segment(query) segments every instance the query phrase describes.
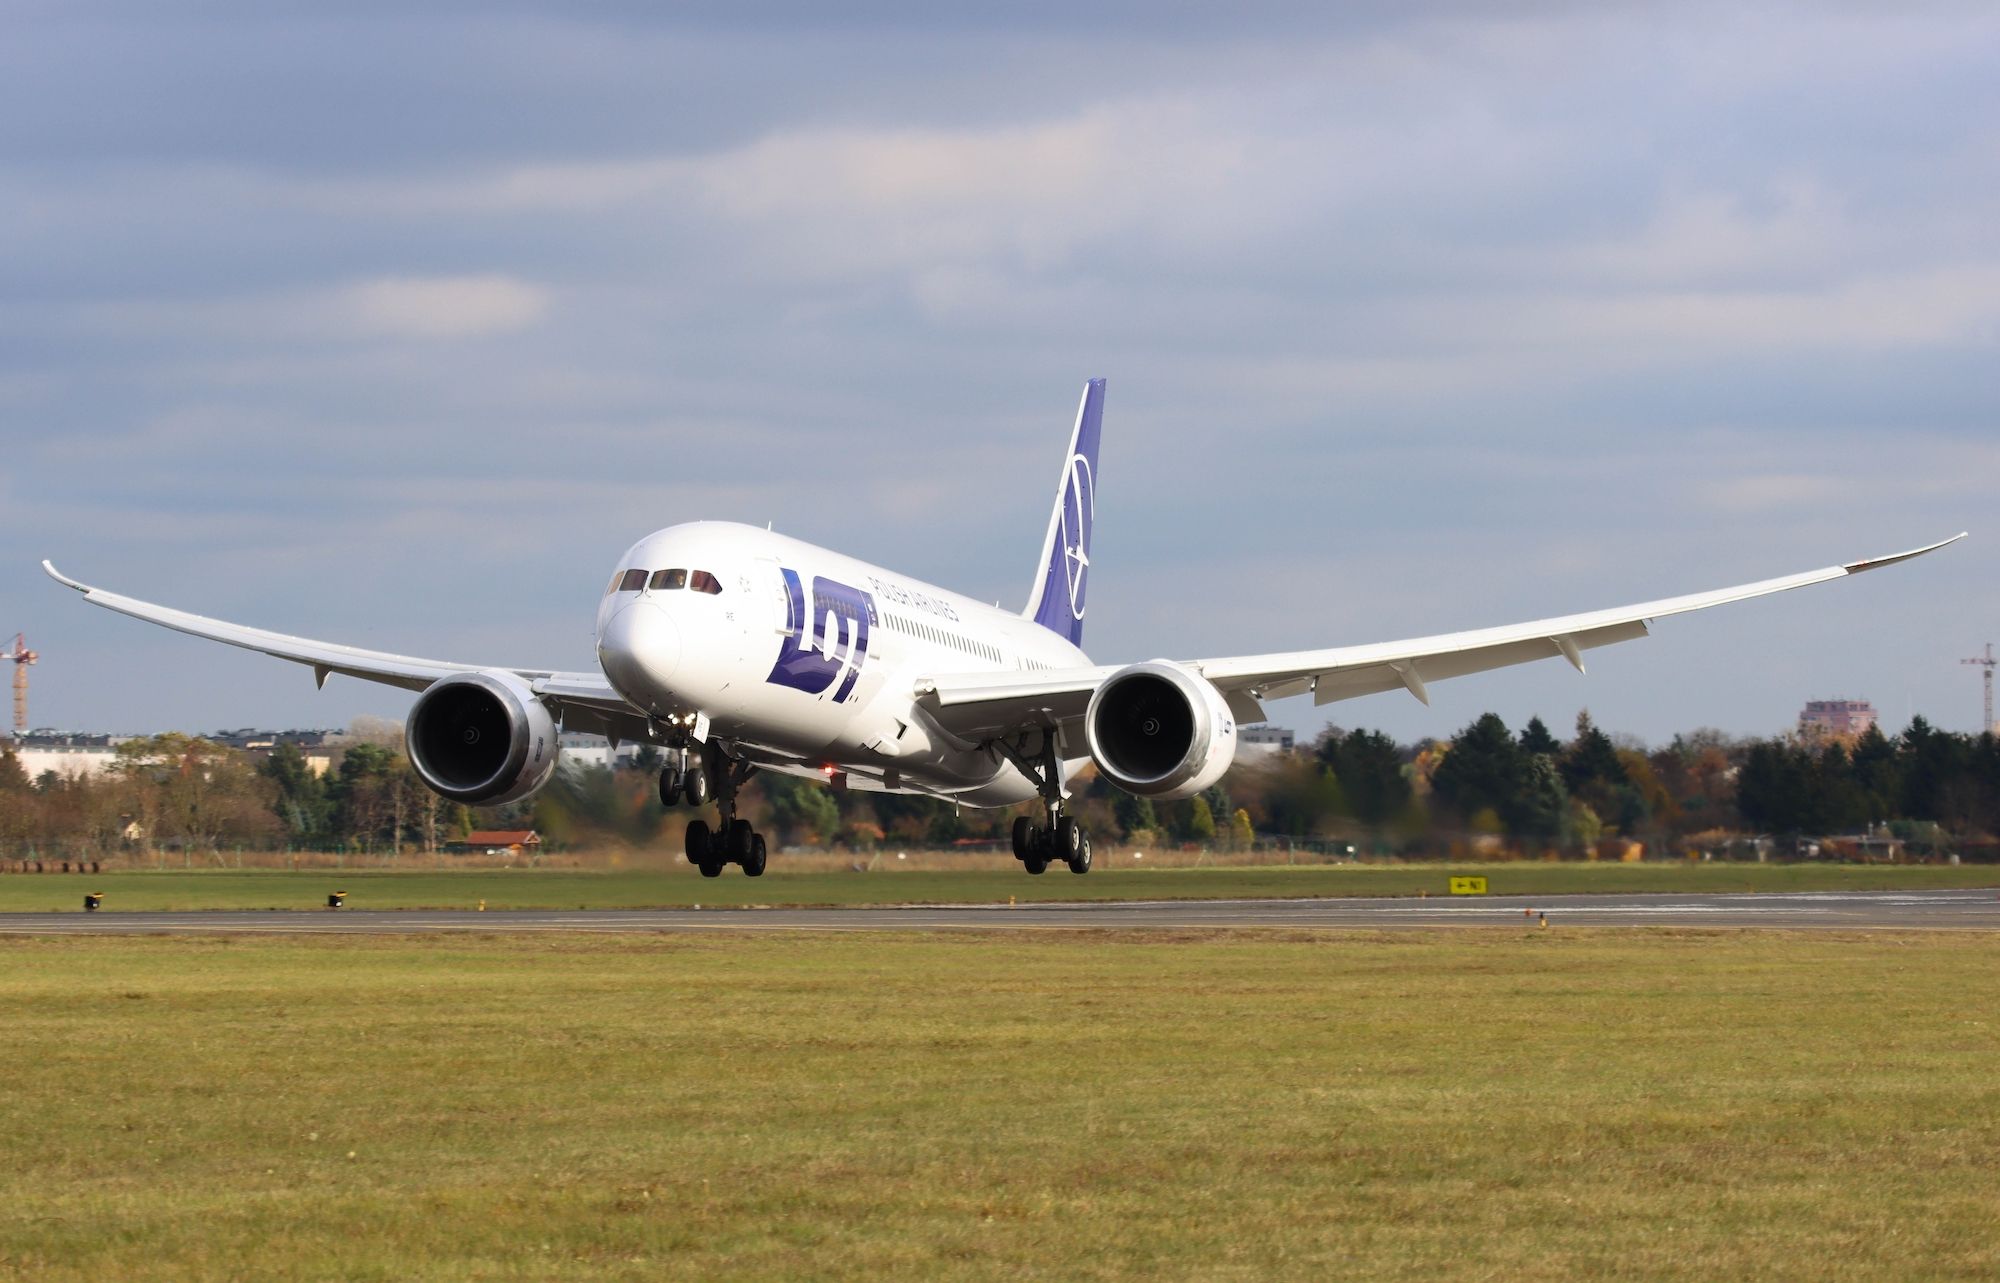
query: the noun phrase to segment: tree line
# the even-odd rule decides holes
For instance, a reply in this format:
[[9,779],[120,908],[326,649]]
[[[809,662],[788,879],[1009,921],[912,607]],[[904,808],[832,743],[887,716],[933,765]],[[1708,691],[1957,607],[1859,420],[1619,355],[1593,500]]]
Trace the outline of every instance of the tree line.
[[[1163,803],[1124,793],[1087,771],[1072,783],[1074,806],[1095,834],[1127,843],[1233,849],[1280,841],[1410,856],[1461,854],[1468,850],[1595,855],[1641,844],[1650,855],[1716,847],[1733,835],[1758,834],[1784,851],[1809,838],[1870,833],[1895,838],[1920,852],[1989,847],[2000,830],[2000,746],[1993,737],[1940,732],[1919,717],[1893,738],[1874,728],[1856,739],[1732,739],[1710,730],[1685,734],[1656,750],[1608,735],[1583,714],[1566,741],[1533,718],[1517,733],[1489,712],[1446,739],[1403,744],[1374,729],[1328,730],[1309,751],[1241,759],[1220,784],[1191,799]],[[349,743],[326,773],[317,775],[297,746],[281,744],[262,757],[181,733],[121,743],[113,767],[93,776],[26,776],[12,751],[0,752],[0,858],[176,857],[189,862],[234,850],[436,852],[477,828],[535,828],[549,850],[610,844],[675,849],[691,810],[662,808],[655,793],[656,751],[644,750],[634,767],[566,766],[538,796],[503,808],[475,809],[444,801],[422,785],[397,747],[387,742]],[[938,799],[830,789],[816,781],[763,772],[743,791],[743,811],[785,845],[858,849],[1004,842],[1015,812],[964,810]]]

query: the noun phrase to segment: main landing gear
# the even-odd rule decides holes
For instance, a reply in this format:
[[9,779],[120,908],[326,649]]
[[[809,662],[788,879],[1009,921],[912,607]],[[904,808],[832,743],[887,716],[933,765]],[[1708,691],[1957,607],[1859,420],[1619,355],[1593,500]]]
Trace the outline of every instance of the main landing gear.
[[733,760],[713,742],[698,750],[678,749],[661,774],[659,787],[662,803],[671,806],[682,799],[692,806],[702,806],[713,793],[720,814],[718,824],[713,830],[706,820],[696,818],[687,825],[685,851],[688,862],[696,866],[704,877],[718,877],[727,864],[738,864],[747,877],[760,877],[767,865],[767,842],[747,821],[736,817],[736,792],[757,771],[754,765]]
[[1053,732],[1045,732],[1040,752],[1032,759],[1003,742],[1000,750],[1035,784],[1047,808],[1047,824],[1039,824],[1027,816],[1016,817],[1012,831],[1013,853],[1029,875],[1042,875],[1052,862],[1065,863],[1073,874],[1081,875],[1090,871],[1092,860],[1089,835],[1077,818],[1068,813],[1061,785],[1061,773]]

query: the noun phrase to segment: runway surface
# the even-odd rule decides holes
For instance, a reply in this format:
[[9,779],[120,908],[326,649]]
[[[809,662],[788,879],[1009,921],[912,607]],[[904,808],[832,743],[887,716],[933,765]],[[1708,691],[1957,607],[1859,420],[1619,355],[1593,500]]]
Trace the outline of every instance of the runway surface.
[[1544,914],[1550,926],[1787,929],[2000,930],[2000,892],[1988,890],[1707,895],[1662,894],[1426,899],[1392,898],[1167,901],[855,908],[750,908],[564,911],[293,911],[0,913],[0,934],[398,934],[558,932],[640,933],[774,931],[1154,930],[1211,929],[1373,930],[1446,927],[1539,928]]

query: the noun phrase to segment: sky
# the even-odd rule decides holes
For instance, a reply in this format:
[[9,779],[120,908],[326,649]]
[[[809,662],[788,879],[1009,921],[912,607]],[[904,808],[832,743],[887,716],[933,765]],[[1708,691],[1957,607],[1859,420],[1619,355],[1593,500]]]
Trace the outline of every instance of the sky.
[[1656,744],[1696,727],[1775,735],[1813,698],[1870,698],[1888,722],[1977,729],[1980,676],[1960,662],[2000,633],[2000,8],[1985,3],[1641,5],[1562,3],[1010,5],[969,17],[933,5],[16,2],[0,54],[0,629],[35,648],[32,723],[107,732],[344,725],[356,714],[402,715],[409,696],[176,635],[90,607],[40,574],[39,559],[114,591],[306,636],[466,662],[591,670],[594,602],[620,551],[646,532],[696,517],[756,521],[990,601],[1024,602],[1082,382],[1109,379],[1086,645],[1098,662],[1235,654],[1387,640],[1647,600],[1889,553],[1969,529],[1974,538],[1915,564],[1658,624],[1651,638],[1589,654],[1587,677],[1552,662],[1342,704],[1274,703],[1272,721],[1311,735],[1328,721],[1443,738],[1486,711],[1566,729],[1586,706],[1600,726]]

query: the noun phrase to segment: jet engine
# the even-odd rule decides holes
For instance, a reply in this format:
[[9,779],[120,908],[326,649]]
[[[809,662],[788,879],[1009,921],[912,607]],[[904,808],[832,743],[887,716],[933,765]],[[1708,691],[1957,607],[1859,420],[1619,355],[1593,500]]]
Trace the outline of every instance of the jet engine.
[[1237,743],[1235,721],[1219,691],[1205,677],[1166,659],[1128,665],[1105,680],[1092,695],[1084,720],[1089,751],[1106,778],[1127,792],[1170,800],[1191,797],[1217,782],[1232,763]]
[[490,670],[441,678],[426,689],[411,708],[406,725],[406,745],[413,768],[430,788],[446,798],[472,805],[496,805],[516,800],[538,791],[549,780],[560,753],[553,717],[523,679],[508,671]]

